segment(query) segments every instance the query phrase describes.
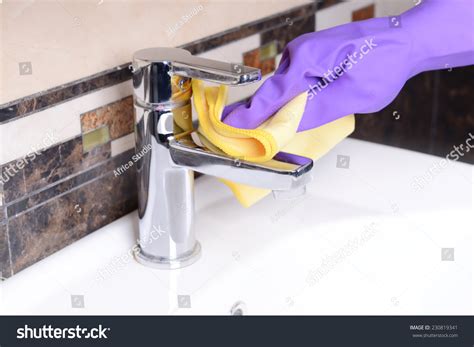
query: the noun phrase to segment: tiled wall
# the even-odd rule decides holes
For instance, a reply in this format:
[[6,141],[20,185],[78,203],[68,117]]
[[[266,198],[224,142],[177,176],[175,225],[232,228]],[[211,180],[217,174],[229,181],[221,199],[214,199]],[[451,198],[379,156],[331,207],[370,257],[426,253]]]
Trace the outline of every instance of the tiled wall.
[[[4,104],[0,106],[0,127],[2,146],[0,150],[0,172],[3,184],[0,188],[0,269],[1,277],[8,277],[133,210],[137,207],[135,167],[120,173],[116,169],[129,160],[134,153],[133,131],[134,127],[129,64],[124,64],[101,73]],[[267,75],[274,70],[280,59],[283,46],[290,40],[306,32],[315,31],[315,3],[310,3],[190,43],[183,46],[194,54],[220,60],[238,63],[245,61],[251,65],[263,67]],[[248,97],[257,88],[259,84],[234,88],[230,98],[231,102]]]
[[[118,175],[114,170],[129,160],[133,153],[133,117],[129,63],[76,81],[0,105],[0,245],[0,277],[8,277],[73,242],[135,209],[137,203],[134,166]],[[375,115],[358,115],[355,137],[442,156],[446,155],[452,146],[464,141],[467,129],[474,129],[474,114],[472,106],[474,68],[458,69],[424,73],[410,80],[393,103]],[[347,3],[336,0],[319,0],[317,13],[315,3],[301,6],[182,45],[194,54],[214,59],[260,67],[265,75],[260,83],[232,89],[228,102],[241,100],[250,96],[278,65],[282,50],[287,42],[304,33],[374,16],[396,14],[409,7],[411,1],[392,2],[364,0]],[[472,163],[474,151],[461,159]]]

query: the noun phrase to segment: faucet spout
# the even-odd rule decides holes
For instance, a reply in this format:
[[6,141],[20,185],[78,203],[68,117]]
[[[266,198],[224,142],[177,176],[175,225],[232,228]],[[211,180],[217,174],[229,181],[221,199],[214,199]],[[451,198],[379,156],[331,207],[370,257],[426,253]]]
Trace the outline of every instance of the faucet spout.
[[307,157],[298,156],[297,163],[286,161],[284,167],[278,166],[272,166],[271,162],[265,163],[254,163],[237,159],[221,154],[214,153],[204,148],[198,147],[194,145],[189,141],[188,142],[171,139],[169,143],[171,157],[175,165],[188,168],[194,171],[248,185],[278,191],[295,190],[305,186],[312,180],[311,169],[313,166],[313,161]]

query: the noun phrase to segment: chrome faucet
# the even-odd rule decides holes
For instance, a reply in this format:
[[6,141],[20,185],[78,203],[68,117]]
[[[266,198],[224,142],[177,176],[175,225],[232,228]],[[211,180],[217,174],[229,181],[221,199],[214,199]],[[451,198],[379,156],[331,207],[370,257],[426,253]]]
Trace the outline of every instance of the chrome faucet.
[[261,79],[260,70],[240,65],[215,61],[194,56],[186,50],[175,48],[151,48],[138,51],[134,54],[132,65],[134,98],[136,151],[141,153],[141,158],[137,161],[139,230],[139,241],[136,259],[141,263],[153,267],[170,269],[183,267],[191,264],[199,258],[201,247],[195,236],[194,223],[194,197],[193,193],[194,171],[274,191],[285,191],[304,187],[311,179],[310,171],[313,164],[309,158],[300,157],[294,162],[288,161],[287,169],[274,168],[269,164],[258,164],[235,159],[222,154],[217,154],[204,147],[197,146],[192,139],[193,129],[197,128],[191,113],[191,79],[195,78],[223,84],[242,85]]

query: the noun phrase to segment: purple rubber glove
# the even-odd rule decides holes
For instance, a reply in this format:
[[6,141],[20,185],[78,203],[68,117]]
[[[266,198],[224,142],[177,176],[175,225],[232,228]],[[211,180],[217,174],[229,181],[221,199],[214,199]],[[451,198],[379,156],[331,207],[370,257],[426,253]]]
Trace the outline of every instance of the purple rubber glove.
[[372,19],[348,24],[317,32],[303,35],[290,42],[285,49],[279,66],[274,75],[265,82],[248,102],[228,106],[224,111],[223,118],[224,122],[235,127],[250,129],[256,128],[290,100],[304,91],[308,91],[308,101],[298,131],[314,128],[352,113],[373,113],[383,108],[395,98],[407,80],[420,72],[474,64],[474,0],[427,0],[399,16]]

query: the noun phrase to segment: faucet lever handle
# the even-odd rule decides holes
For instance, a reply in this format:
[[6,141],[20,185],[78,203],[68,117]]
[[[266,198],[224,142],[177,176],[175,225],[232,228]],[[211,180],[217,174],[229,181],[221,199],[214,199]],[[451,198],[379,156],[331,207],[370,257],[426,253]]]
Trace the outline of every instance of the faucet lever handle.
[[151,48],[141,50],[135,53],[134,58],[134,66],[137,70],[142,65],[147,65],[151,63],[164,63],[170,66],[171,73],[184,77],[200,79],[222,84],[237,85],[242,85],[254,82],[261,79],[261,74],[260,69],[249,67],[239,64],[222,62],[205,58],[194,56],[187,50],[179,48],[161,47]]
[[313,166],[313,161],[309,158],[298,156],[294,156],[297,160],[293,162],[285,161],[285,165],[274,165],[274,162],[258,163],[250,162],[237,159],[230,157],[224,154],[217,154],[205,148],[198,147],[191,139],[185,137],[183,140],[170,139],[169,148],[171,158],[175,165],[183,167],[205,174],[230,180],[239,183],[266,189],[270,189],[276,191],[282,191],[296,189],[304,186],[312,180],[311,169]]
[[185,61],[176,61],[173,65],[173,70],[174,74],[185,77],[199,79],[221,84],[236,85],[245,85],[257,81],[261,79],[261,74],[260,69],[249,67],[239,64],[222,62],[205,58],[189,55]]

